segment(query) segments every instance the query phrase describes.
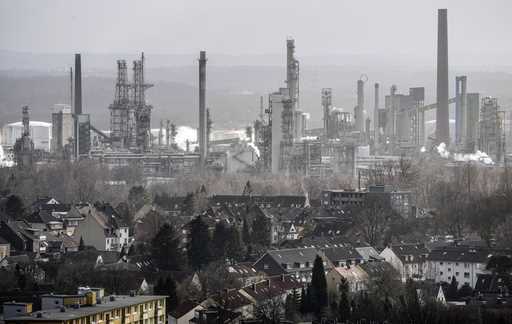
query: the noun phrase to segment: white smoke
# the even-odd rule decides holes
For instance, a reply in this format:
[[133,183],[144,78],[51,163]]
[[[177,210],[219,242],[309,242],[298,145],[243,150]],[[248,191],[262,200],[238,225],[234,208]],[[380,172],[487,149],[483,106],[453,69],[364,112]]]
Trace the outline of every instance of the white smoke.
[[175,141],[179,148],[183,149],[181,150],[186,150],[186,144],[187,140],[189,141],[189,145],[190,145],[189,149],[190,151],[194,151],[195,146],[197,146],[197,129],[187,126],[178,126],[177,129],[177,134],[175,140]]
[[440,155],[441,157],[445,158],[449,158],[450,154],[449,151],[446,150],[446,144],[443,142],[436,147],[437,151]]
[[495,163],[492,159],[487,153],[477,150],[475,153],[471,154],[463,154],[455,153],[454,156],[454,160],[457,161],[462,161],[466,162],[471,161],[477,161],[483,163],[487,165],[492,165]]
[[[474,153],[470,154],[457,153],[451,154],[446,148],[446,144],[443,142],[436,147],[436,149],[440,156],[444,158],[448,158],[452,157],[455,161],[464,162],[474,161],[482,163],[488,165],[492,165],[495,163],[490,156],[486,153],[478,150]],[[423,153],[423,146],[422,151]]]

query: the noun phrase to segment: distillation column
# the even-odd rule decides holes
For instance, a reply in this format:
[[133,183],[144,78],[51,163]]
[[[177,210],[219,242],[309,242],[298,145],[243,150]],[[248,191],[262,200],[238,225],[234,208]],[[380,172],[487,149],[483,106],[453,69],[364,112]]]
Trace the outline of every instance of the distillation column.
[[321,97],[323,110],[324,132],[324,136],[325,138],[329,138],[329,119],[330,111],[332,104],[332,89],[330,88],[323,88],[321,91]]
[[465,142],[466,132],[467,132],[466,127],[467,112],[466,101],[467,89],[466,91],[467,80],[467,76],[457,76],[455,84],[456,97],[456,101],[455,103],[456,107],[455,112],[456,116],[455,121],[455,142],[457,146],[461,146]]

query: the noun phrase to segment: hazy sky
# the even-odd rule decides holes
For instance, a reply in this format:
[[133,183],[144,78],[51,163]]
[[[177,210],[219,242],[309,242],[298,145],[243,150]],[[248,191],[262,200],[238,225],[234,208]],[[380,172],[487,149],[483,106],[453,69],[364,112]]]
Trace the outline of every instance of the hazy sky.
[[430,65],[435,62],[436,8],[448,8],[449,26],[449,46],[451,60],[457,59],[460,64],[480,65],[495,64],[509,65],[512,51],[512,0],[455,0],[449,1],[421,0],[252,0],[121,0],[0,0],[0,50],[7,50],[46,53],[96,52],[100,53],[145,51],[149,53],[195,53],[201,49],[214,53],[241,55],[246,54],[272,54],[284,52],[284,38],[291,35],[295,38],[299,55],[358,54],[392,57],[400,56]]

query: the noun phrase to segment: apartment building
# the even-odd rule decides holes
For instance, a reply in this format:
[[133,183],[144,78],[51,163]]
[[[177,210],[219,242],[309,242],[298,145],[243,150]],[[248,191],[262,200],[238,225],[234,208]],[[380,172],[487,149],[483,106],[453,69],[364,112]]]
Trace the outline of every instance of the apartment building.
[[[165,300],[165,296],[131,295],[117,296],[109,296],[100,300],[99,304],[95,297],[90,297],[86,295],[81,297],[85,298],[85,302],[80,296],[74,296],[67,300],[75,300],[77,303],[59,307],[46,309],[34,312],[21,312],[10,317],[5,317],[5,324],[104,324],[166,324]],[[58,299],[62,300],[66,300],[65,296],[59,296]],[[24,309],[31,309],[31,307],[27,307]]]

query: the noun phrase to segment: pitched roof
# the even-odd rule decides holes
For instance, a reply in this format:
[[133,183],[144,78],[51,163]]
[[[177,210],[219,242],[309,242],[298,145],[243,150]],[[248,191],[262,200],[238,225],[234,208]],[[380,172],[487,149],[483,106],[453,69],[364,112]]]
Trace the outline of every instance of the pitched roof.
[[334,263],[339,261],[354,260],[363,260],[363,257],[359,254],[357,250],[350,245],[346,245],[344,246],[332,247],[323,249],[326,256],[330,261]]
[[185,300],[177,306],[175,310],[170,311],[170,315],[175,318],[178,319],[180,318],[198,306],[199,306],[203,307],[199,304],[195,302],[189,300]]
[[359,265],[360,268],[367,273],[367,274],[370,279],[378,277],[384,273],[390,273],[395,275],[397,280],[400,278],[398,273],[388,262],[382,261],[377,261],[375,262],[367,262],[360,264]]
[[337,267],[330,271],[335,271],[350,282],[351,281],[360,281],[367,280],[368,278],[368,274],[358,266],[356,265],[357,266],[343,267]]
[[356,251],[360,254],[365,261],[377,260],[381,260],[383,259],[375,249],[371,246],[362,246],[358,247],[355,247]]
[[7,240],[0,236],[0,245],[3,245],[10,244]]
[[262,196],[235,195],[213,195],[210,200],[214,204],[247,204],[252,203],[265,206],[269,205],[272,207],[280,207],[303,206],[305,201],[305,196],[297,195],[284,195]]
[[315,248],[296,248],[294,249],[268,250],[270,251],[266,252],[279,264],[292,264],[296,262],[303,263],[310,262],[312,266],[316,256],[322,254],[319,250]]
[[507,291],[512,291],[512,276],[509,274],[478,274],[477,281],[475,285],[475,290],[484,293],[501,293]]
[[301,283],[291,276],[282,275],[282,276],[273,277],[251,285],[247,287],[242,288],[242,290],[253,298],[257,302],[265,301],[271,298],[283,295],[294,289],[299,289],[302,287]]
[[[426,254],[428,256],[428,250],[423,244],[413,243],[407,243],[403,244],[397,244],[391,246],[392,251],[399,257],[402,262],[418,262],[420,260],[424,259]],[[414,257],[411,261],[406,257],[412,256]]]
[[256,276],[261,274],[263,274],[256,269],[255,269],[251,262],[241,262],[236,264],[227,266],[227,271],[230,273],[235,275],[239,277],[247,277]]
[[504,250],[484,248],[479,247],[459,246],[452,246],[450,247],[445,247],[437,248],[433,250],[429,253],[428,259],[432,261],[449,261],[475,263],[486,263],[492,255],[501,254],[512,255],[512,250]]
[[29,215],[25,218],[28,222],[33,223],[38,223],[47,224],[51,222],[61,222],[61,220],[57,218],[52,215],[51,211],[47,210],[37,210]]
[[126,227],[126,225],[123,220],[113,207],[109,204],[96,203],[96,204],[83,207],[79,209],[81,214],[85,217],[90,217],[94,218],[99,225],[105,229],[113,228]]
[[227,309],[237,309],[244,306],[252,304],[252,301],[241,293],[238,289],[225,289],[212,297],[214,301],[223,307]]
[[300,238],[299,240],[287,241],[283,244],[283,248],[316,248],[321,249],[331,247],[346,246],[344,245],[349,244],[343,237],[339,236],[314,236],[312,237],[308,237]]

